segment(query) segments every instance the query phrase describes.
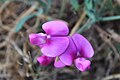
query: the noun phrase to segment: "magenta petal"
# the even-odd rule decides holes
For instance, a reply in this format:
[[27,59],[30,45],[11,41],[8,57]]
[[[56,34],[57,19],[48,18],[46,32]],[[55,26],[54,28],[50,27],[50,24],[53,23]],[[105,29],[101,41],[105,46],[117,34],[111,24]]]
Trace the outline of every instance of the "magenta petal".
[[46,38],[47,38],[46,34],[40,33],[38,34],[29,34],[30,43],[36,45],[40,45],[46,43]]
[[84,71],[90,67],[91,62],[90,61],[85,59],[86,58],[77,58],[76,60],[75,58],[74,64],[75,62],[75,66],[81,71]]
[[43,30],[47,33],[45,34],[52,35],[68,35],[69,31],[68,27],[66,23],[66,22],[58,20],[54,21],[51,21],[47,22],[42,25]]
[[65,64],[63,63],[59,60],[60,61],[56,61],[55,60],[54,65],[56,68],[61,68],[65,67]]
[[77,54],[77,50],[75,45],[71,38],[69,36],[70,43],[69,41],[69,45],[65,52],[59,57],[62,62],[66,65],[68,65],[68,66],[72,64],[74,58],[76,58]]
[[52,38],[48,39],[47,43],[43,46],[41,50],[43,54],[50,57],[54,57],[58,56],[64,52],[67,48],[69,44],[69,40],[68,37],[50,37]]
[[80,56],[87,58],[91,58],[94,54],[94,51],[91,44],[90,44],[88,40],[81,35],[79,34],[74,34],[72,37],[72,38],[75,43],[80,54]]
[[44,55],[43,55],[39,57],[38,56],[37,60],[41,65],[46,66],[52,62],[53,58],[48,57]]

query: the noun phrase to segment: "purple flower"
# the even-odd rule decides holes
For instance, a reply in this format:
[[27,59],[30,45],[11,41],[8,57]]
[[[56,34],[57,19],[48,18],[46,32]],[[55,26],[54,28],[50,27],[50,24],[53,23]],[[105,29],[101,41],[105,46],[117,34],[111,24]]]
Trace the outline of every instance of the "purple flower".
[[76,46],[79,53],[79,56],[82,57],[86,58],[90,58],[94,55],[94,51],[91,44],[90,44],[88,40],[81,35],[79,34],[74,34],[72,37],[73,40]]
[[91,62],[85,58],[90,58],[94,55],[94,51],[91,44],[90,44],[88,40],[81,35],[79,34],[74,34],[72,37],[73,40],[76,46],[77,50],[77,56],[75,60],[74,61],[75,65],[80,71],[84,71],[89,68],[90,68],[90,66]]
[[69,38],[67,36],[69,32],[69,30],[66,23],[62,21],[58,21],[60,20],[56,21],[50,21],[46,23],[43,24],[42,27],[45,32],[45,35],[44,33],[32,34],[29,35],[30,41],[32,44],[37,45],[41,47],[41,52],[45,55],[51,57],[55,57],[60,55],[65,51],[69,44]]
[[[45,32],[45,35],[44,33],[32,34],[29,35],[30,40],[31,44],[33,44],[39,46],[41,49],[42,54],[43,52],[43,56],[37,58],[38,62],[42,65],[47,65],[52,62],[54,58],[54,66],[58,68],[62,68],[63,67],[72,65],[73,61],[75,65],[80,71],[84,71],[90,67],[90,63],[92,63],[86,58],[90,58],[94,55],[94,51],[91,45],[88,40],[81,35],[79,34],[74,34],[74,35],[70,37],[71,36],[67,36],[69,32],[69,30],[66,23],[64,21],[60,21],[56,20],[58,21],[50,21],[48,22],[43,24],[42,27]],[[58,58],[58,60],[55,59]]]
[[57,61],[56,62],[55,58],[46,56],[44,55],[40,56],[37,58],[37,60],[42,66],[46,66],[49,65],[54,59],[54,66],[58,68],[61,68],[66,66],[63,62],[59,60]]
[[54,66],[57,68],[62,68],[66,66],[61,60],[56,61],[55,59]]
[[91,62],[89,60],[85,60],[87,59],[80,57],[82,58],[78,58],[74,60],[75,66],[81,71],[85,71],[85,70],[90,68],[90,66]]
[[50,64],[52,62],[53,58],[45,56],[46,55],[41,55],[43,56],[39,56],[37,59],[37,60],[41,65],[46,66]]
[[58,65],[62,63],[63,67],[66,66],[70,66],[73,62],[73,60],[75,65],[80,71],[84,71],[90,67],[90,63],[92,63],[88,60],[84,58],[91,58],[93,56],[94,52],[94,51],[91,45],[88,40],[83,37],[83,36],[79,34],[75,34],[71,37],[69,37],[70,42],[69,40],[69,46],[68,47],[62,55],[60,55],[59,59],[60,57],[59,63],[56,67],[56,64],[55,67],[60,68],[62,67],[58,67],[60,66]]

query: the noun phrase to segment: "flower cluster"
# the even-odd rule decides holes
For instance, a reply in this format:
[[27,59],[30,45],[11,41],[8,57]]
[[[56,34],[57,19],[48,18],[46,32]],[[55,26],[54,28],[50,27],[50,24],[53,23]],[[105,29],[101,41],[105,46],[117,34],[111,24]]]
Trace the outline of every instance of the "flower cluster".
[[67,66],[71,66],[74,62],[74,64],[80,71],[84,71],[89,68],[91,63],[88,59],[92,57],[94,55],[94,51],[91,45],[88,40],[81,35],[79,34],[75,34],[71,36],[68,36],[69,32],[69,30],[67,24],[63,21],[58,20],[54,21],[51,21],[47,22],[42,25],[42,29],[45,31],[45,35],[44,33],[32,34],[29,35],[30,42],[31,44],[39,46],[43,55],[37,58],[37,60],[41,65],[45,65],[45,66],[49,64],[53,61],[54,61],[54,66],[57,68],[61,68]]

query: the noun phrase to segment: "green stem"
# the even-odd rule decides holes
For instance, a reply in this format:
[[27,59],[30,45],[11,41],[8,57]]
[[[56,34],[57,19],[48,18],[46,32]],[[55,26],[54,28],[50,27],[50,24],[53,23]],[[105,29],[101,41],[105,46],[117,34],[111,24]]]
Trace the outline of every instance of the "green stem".
[[88,20],[77,32],[77,33],[81,33],[90,28],[91,26],[92,28],[92,24],[96,23],[95,22],[94,20],[88,19]]
[[101,18],[100,21],[105,21],[116,20],[120,19],[120,15],[118,16],[105,17]]

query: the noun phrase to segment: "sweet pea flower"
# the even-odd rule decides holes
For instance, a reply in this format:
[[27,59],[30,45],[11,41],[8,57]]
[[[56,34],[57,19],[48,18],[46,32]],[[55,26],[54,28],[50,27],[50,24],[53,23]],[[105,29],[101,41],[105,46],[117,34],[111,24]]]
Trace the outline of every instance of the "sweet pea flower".
[[86,38],[79,34],[74,34],[72,37],[73,40],[76,46],[79,53],[79,56],[82,57],[86,58],[90,58],[94,55],[94,51],[92,46]]
[[33,44],[39,46],[40,46],[41,50],[41,52],[45,55],[49,57],[55,57],[61,55],[67,48],[69,44],[69,38],[67,36],[69,32],[69,30],[66,23],[63,21],[55,20],[57,21],[50,21],[46,23],[45,22],[42,26],[42,28],[45,32],[45,35],[44,33],[32,34],[29,35],[30,40],[31,44]]
[[45,56],[46,55],[41,55],[43,56],[39,56],[37,59],[37,60],[42,66],[46,66],[50,64],[52,62],[53,58]]
[[61,60],[55,60],[55,58],[46,56],[44,55],[40,56],[37,58],[37,62],[38,61],[40,65],[44,66],[48,66],[53,60],[55,61],[54,64],[55,67],[58,68],[62,68],[66,66]]
[[85,60],[87,59],[80,57],[82,58],[78,58],[74,60],[74,63],[77,68],[81,71],[84,71],[90,68],[90,66],[91,62],[89,60]]
[[[92,47],[90,43],[89,43],[87,39],[85,39],[82,35],[78,34],[74,34],[71,39],[71,37],[69,37],[69,43],[68,48],[64,51],[66,52],[61,53],[63,54],[59,56],[59,60],[57,61],[58,60],[54,60],[54,66],[57,68],[62,68],[66,66],[70,66],[74,61],[75,66],[81,71],[84,71],[90,67],[91,62],[85,58],[89,58],[92,57],[94,52]],[[48,65],[48,63],[50,63],[53,58],[52,58],[45,56],[44,59],[46,64]],[[39,63],[42,64],[44,64],[43,57],[42,58],[42,59],[40,58],[38,58]],[[77,42],[77,40],[79,40],[80,38],[80,41]],[[40,62],[40,59],[42,60]],[[43,63],[41,62],[42,61],[43,61]],[[88,53],[87,51],[88,49]],[[86,45],[88,46],[85,46]]]
[[61,60],[56,61],[55,59],[54,66],[57,68],[62,68],[66,66]]
[[[90,63],[92,63],[88,60],[85,60],[87,59],[80,57],[82,58],[78,58],[74,59],[74,63],[77,68],[81,71],[84,71],[90,67]],[[39,57],[38,56],[37,60],[42,66],[46,66],[50,64],[53,60],[55,58],[51,57],[48,57],[44,55],[43,55]],[[56,68],[62,68],[66,66],[61,60],[56,61],[55,59],[54,62],[55,60],[54,65]]]
[[[44,33],[32,34],[29,35],[30,40],[31,44],[39,46],[41,49],[41,53],[42,51],[43,55],[37,58],[38,62],[42,65],[46,65],[50,64],[54,59],[54,66],[57,68],[62,68],[66,66],[71,66],[74,61],[75,66],[81,71],[84,71],[90,67],[90,63],[92,63],[88,60],[87,59],[92,57],[94,55],[94,51],[91,44],[89,42],[86,38],[79,34],[74,34],[74,35],[70,37],[71,36],[67,36],[69,32],[69,30],[67,24],[63,21],[58,20],[56,21],[51,21],[47,22],[42,25],[42,29],[45,31],[45,35]],[[58,58],[58,60],[55,59]]]
[[[76,66],[80,71],[84,71],[90,67],[91,62],[85,58],[91,58],[93,56],[94,52],[94,51],[91,44],[90,44],[88,40],[81,35],[79,34],[75,34],[74,34],[71,39],[71,37],[69,38],[70,40],[69,45],[65,52],[60,56],[60,59],[58,63],[54,63],[54,65],[56,68],[61,68],[62,67],[71,65],[74,60],[75,67]],[[59,66],[60,64],[60,67]]]

